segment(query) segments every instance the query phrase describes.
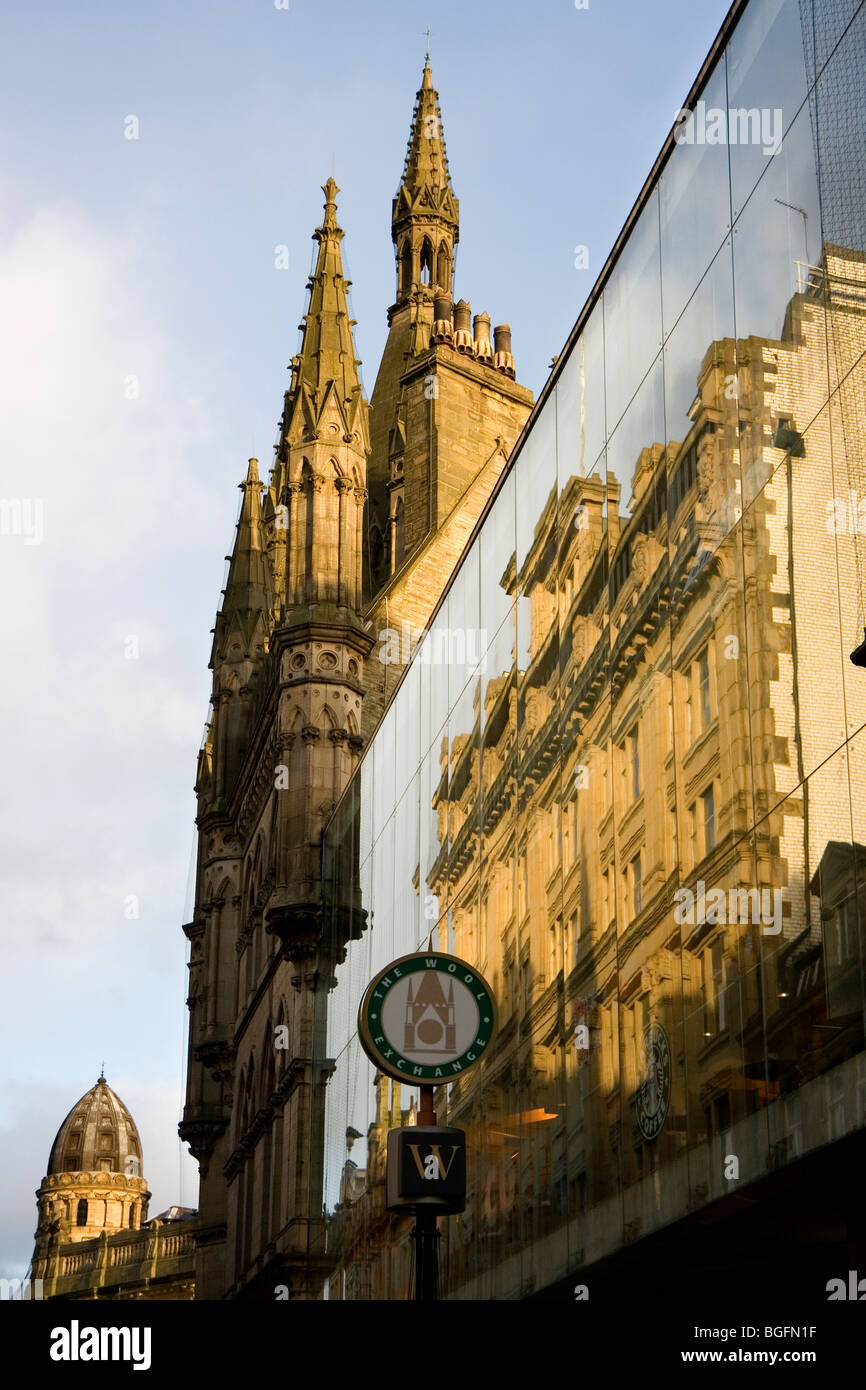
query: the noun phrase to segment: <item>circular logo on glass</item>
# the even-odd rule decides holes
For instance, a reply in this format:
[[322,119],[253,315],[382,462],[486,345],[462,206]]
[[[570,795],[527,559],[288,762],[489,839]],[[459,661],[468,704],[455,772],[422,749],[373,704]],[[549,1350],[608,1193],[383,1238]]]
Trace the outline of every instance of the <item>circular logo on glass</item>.
[[644,1055],[644,1078],[637,1088],[636,1105],[638,1124],[642,1134],[648,1140],[654,1140],[663,1129],[669,1105],[671,1084],[671,1064],[668,1040],[664,1030],[660,1024],[650,1023],[645,1030],[643,1039]]
[[380,1071],[417,1084],[443,1082],[468,1069],[483,1056],[495,1028],[495,1010],[491,989],[477,971],[463,961],[441,952],[405,956],[389,966],[370,983],[360,1006],[358,1020],[359,1036],[364,1050]]

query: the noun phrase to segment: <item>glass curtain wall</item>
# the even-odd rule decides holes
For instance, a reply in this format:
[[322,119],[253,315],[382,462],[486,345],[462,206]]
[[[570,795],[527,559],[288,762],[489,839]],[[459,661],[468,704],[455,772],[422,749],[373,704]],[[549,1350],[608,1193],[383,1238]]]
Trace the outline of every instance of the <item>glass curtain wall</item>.
[[356,1009],[369,978],[393,958],[431,944],[465,958],[488,978],[498,998],[499,1032],[483,1062],[436,1094],[438,1120],[467,1130],[469,1191],[466,1213],[442,1223],[442,1295],[468,1299],[521,1299],[863,1124],[866,825],[866,670],[849,662],[866,625],[866,9],[854,0],[751,0],[717,61],[596,302],[568,353],[328,831],[324,850],[340,963],[322,1014],[318,1060],[329,1069],[323,1199],[329,1221],[327,1297],[402,1299],[411,1293],[410,1221],[384,1210],[384,1158],[387,1129],[416,1121],[416,1092],[377,1075],[357,1044]]

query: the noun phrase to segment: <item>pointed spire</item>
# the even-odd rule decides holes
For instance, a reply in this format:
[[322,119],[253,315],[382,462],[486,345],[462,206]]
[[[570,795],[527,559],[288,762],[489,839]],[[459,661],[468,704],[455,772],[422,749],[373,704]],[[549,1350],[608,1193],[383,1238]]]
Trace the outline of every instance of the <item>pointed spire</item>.
[[395,205],[395,222],[399,213],[424,207],[426,211],[449,212],[456,224],[456,213],[451,186],[441,113],[437,93],[434,87],[428,53],[423,73],[421,87],[417,92],[416,103],[401,185]]
[[392,204],[392,237],[397,253],[397,304],[403,304],[419,293],[431,296],[437,288],[442,295],[451,295],[455,248],[459,238],[459,206],[451,185],[441,114],[428,54],[424,67],[421,86],[417,92],[411,130],[400,188]]
[[305,429],[318,419],[329,386],[333,384],[348,427],[354,414],[356,398],[362,393],[358,369],[360,361],[356,358],[347,295],[350,282],[344,278],[340,246],[344,233],[337,223],[336,195],[340,189],[330,176],[322,187],[325,197],[323,222],[312,235],[319,245],[316,267],[308,283],[310,294],[309,305],[302,324],[303,340],[299,354],[292,361],[290,414],[295,414],[302,403],[306,406]]
[[250,458],[246,478],[239,486],[244,495],[218,624],[225,624],[233,614],[244,616],[249,614],[269,611],[270,578],[267,559],[263,546],[261,524],[261,484],[258,474],[258,459]]

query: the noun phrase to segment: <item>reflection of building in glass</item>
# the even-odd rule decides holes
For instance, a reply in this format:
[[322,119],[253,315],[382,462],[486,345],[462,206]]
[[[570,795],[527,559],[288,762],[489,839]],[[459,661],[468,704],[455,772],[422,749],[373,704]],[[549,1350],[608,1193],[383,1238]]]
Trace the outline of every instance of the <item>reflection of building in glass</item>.
[[[652,188],[598,302],[583,315],[433,623],[452,628],[458,611],[491,635],[481,668],[419,666],[406,677],[328,830],[326,860],[335,904],[359,897],[374,928],[351,945],[333,997],[350,996],[329,1022],[327,1057],[338,1058],[328,1089],[324,1194],[336,1242],[331,1297],[405,1297],[405,1278],[389,1272],[408,1225],[383,1213],[382,1128],[402,1122],[382,1100],[372,1116],[372,1074],[346,1021],[373,969],[428,939],[470,961],[493,983],[500,1011],[500,1033],[483,1065],[436,1095],[439,1120],[467,1130],[470,1193],[466,1214],[443,1224],[443,1283],[455,1298],[500,1299],[567,1291],[577,1272],[596,1281],[672,1259],[685,1285],[691,1269],[721,1287],[735,1261],[728,1241],[774,1242],[774,1277],[824,1286],[820,1271],[865,1242],[851,1173],[862,1160],[864,1132],[863,791],[866,685],[847,659],[866,621],[859,500],[865,498],[866,207],[855,197],[866,149],[846,136],[863,125],[866,24],[824,0],[813,32],[810,1],[752,0],[719,60],[740,100],[761,105],[753,80],[786,82],[786,138],[770,168],[744,150],[674,150],[660,173],[659,207],[675,187],[680,220],[699,219],[723,172],[738,214],[732,244],[723,218],[695,251],[694,315],[682,295],[673,321],[651,306],[646,267],[661,261],[660,286],[680,284],[681,256],[669,266]],[[371,1137],[371,1160],[334,1199],[345,1125]],[[835,1184],[816,1180],[822,1147],[834,1143]],[[782,1213],[791,1207],[811,1213],[809,1233],[793,1234]],[[780,227],[779,192],[788,192],[787,234],[768,244],[767,227]],[[575,467],[608,411],[587,471]],[[628,306],[659,318],[658,341]],[[368,1291],[352,1293],[352,1268],[363,1266]],[[803,262],[803,222],[812,217],[810,253]]]

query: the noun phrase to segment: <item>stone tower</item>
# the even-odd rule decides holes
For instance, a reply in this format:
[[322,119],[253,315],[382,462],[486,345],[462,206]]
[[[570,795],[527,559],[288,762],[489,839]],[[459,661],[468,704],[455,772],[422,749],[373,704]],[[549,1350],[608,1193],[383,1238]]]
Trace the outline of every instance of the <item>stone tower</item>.
[[177,1205],[148,1220],[149,1191],[142,1173],[142,1149],[138,1131],[128,1109],[101,1075],[94,1086],[75,1105],[64,1120],[53,1143],[46,1174],[37,1192],[38,1218],[30,1284],[38,1298],[68,1300],[128,1300],[151,1299],[181,1301],[193,1298],[194,1245],[189,1230],[196,1213]]
[[438,103],[428,62],[418,96],[404,174],[391,214],[398,275],[389,333],[371,404],[363,396],[347,299],[333,179],[328,179],[300,351],[292,360],[273,467],[267,487],[250,459],[212,652],[212,710],[198,765],[198,856],[194,915],[184,929],[189,941],[189,1057],[186,1102],[180,1132],[200,1164],[200,1197],[195,1232],[197,1298],[316,1298],[326,1268],[321,1179],[327,1070],[320,1035],[346,940],[364,930],[358,904],[345,904],[336,934],[323,932],[321,833],[347,784],[400,671],[376,658],[373,648],[388,623],[422,628],[451,573],[531,407],[532,394],[515,382],[507,326],[497,329],[493,347],[486,315],[469,326],[469,305],[451,303],[459,208],[450,185]]
[[212,717],[198,767],[199,859],[195,917],[185,930],[191,942],[189,1094],[180,1131],[199,1160],[201,1176],[197,1296],[208,1298],[251,1293],[273,1298],[276,1284],[305,1297],[322,1233],[315,1164],[310,1164],[325,1078],[314,1074],[312,1038],[317,991],[328,988],[334,967],[321,950],[320,832],[359,758],[363,667],[373,643],[361,620],[362,544],[369,431],[348,309],[333,179],[323,189],[326,199],[300,352],[293,358],[273,472],[262,503],[256,460],[250,460],[224,598],[214,631]]
[[[369,601],[366,614],[376,635],[384,631],[417,634],[425,627],[532,407],[532,393],[516,381],[510,326],[504,322],[492,330],[488,313],[473,314],[465,298],[454,304],[455,254],[459,236],[459,204],[451,185],[441,112],[428,58],[417,97],[402,178],[392,206],[391,230],[396,262],[396,297],[388,312],[389,331],[371,399],[371,454],[368,467],[369,507]],[[398,677],[398,668],[370,662],[364,731],[372,730]]]
[[37,1192],[38,1219],[33,1264],[33,1277],[49,1279],[55,1267],[54,1254],[59,1247],[91,1240],[106,1233],[139,1229],[146,1221],[150,1194],[142,1174],[142,1151],[138,1131],[130,1113],[101,1075],[66,1116],[52,1145],[47,1171]]

